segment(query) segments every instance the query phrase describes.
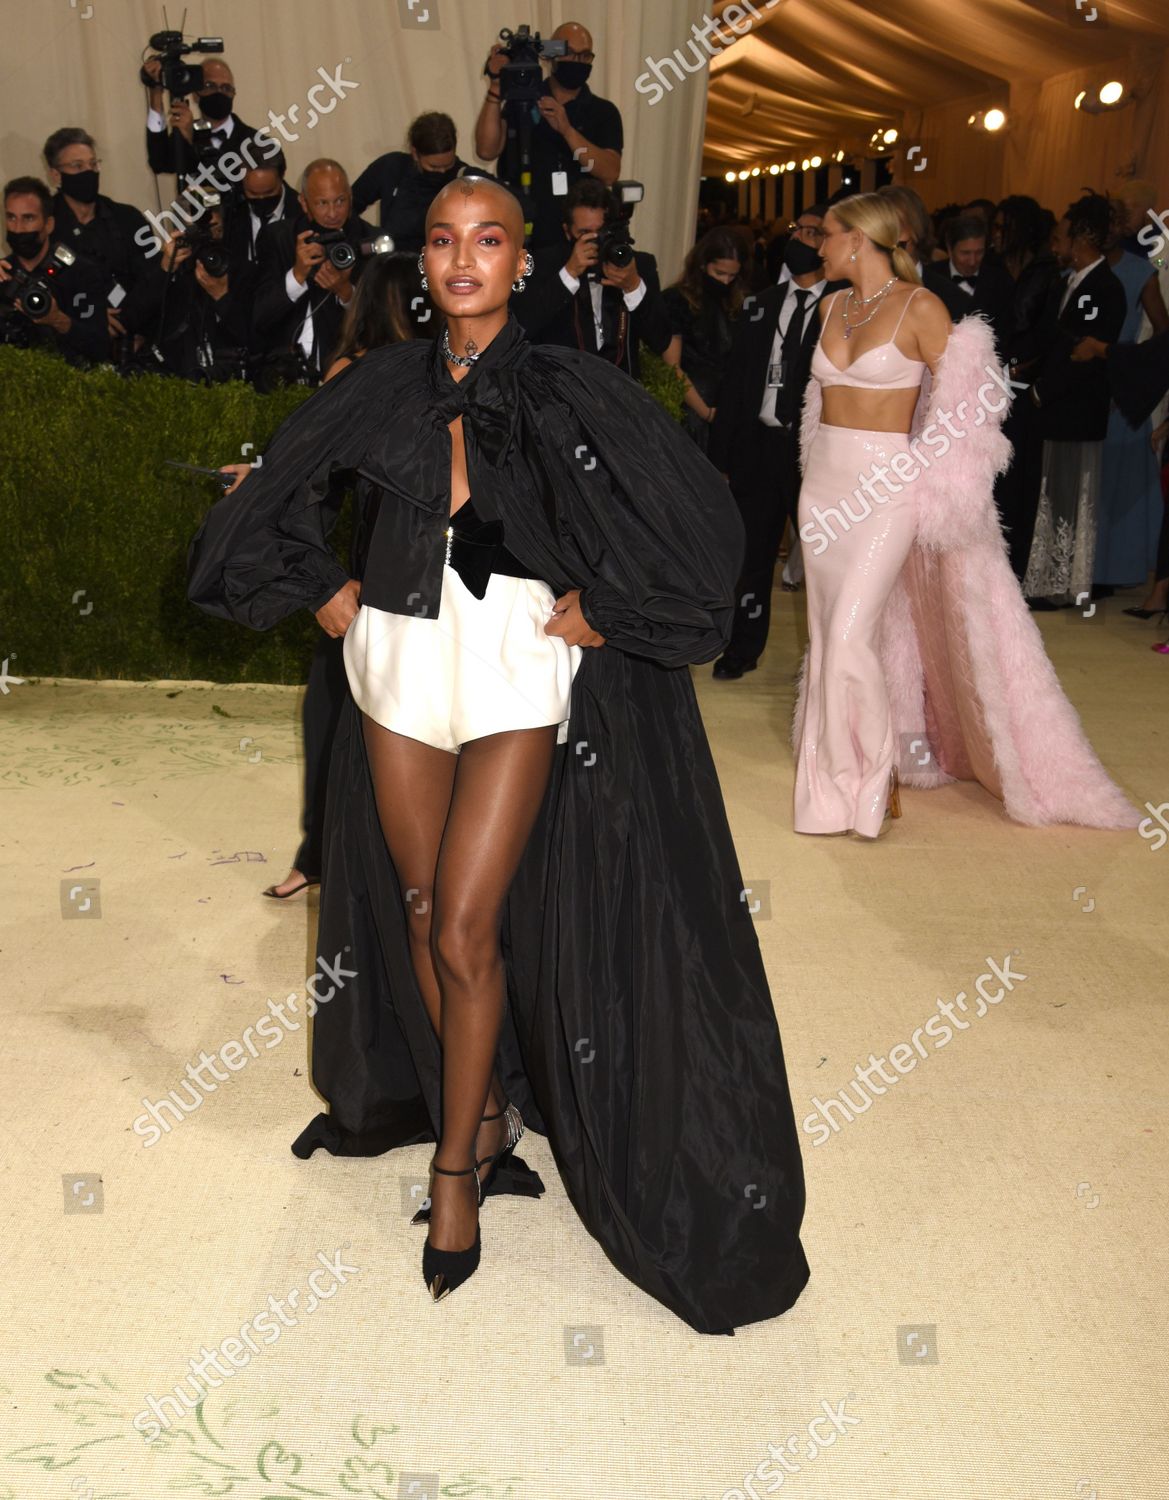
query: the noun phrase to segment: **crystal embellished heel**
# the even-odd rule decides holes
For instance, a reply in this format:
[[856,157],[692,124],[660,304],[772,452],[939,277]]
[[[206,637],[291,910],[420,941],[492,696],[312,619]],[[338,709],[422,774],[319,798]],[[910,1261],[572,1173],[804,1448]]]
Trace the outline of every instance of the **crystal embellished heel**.
[[[480,1203],[489,1194],[499,1169],[506,1159],[512,1155],[525,1130],[523,1119],[517,1107],[509,1101],[502,1111],[482,1116],[484,1122],[507,1118],[507,1139],[503,1147],[493,1156],[477,1160],[474,1169],[478,1170],[489,1161],[491,1166],[486,1178],[481,1180]],[[429,1222],[430,1214],[429,1199],[412,1215],[411,1224],[424,1224]]]

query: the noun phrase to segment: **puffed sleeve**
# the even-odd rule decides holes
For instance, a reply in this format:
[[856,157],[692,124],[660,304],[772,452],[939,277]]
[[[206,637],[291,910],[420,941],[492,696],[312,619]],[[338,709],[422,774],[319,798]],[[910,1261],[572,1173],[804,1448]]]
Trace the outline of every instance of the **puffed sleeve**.
[[590,353],[542,347],[538,352],[538,402],[530,386],[525,397],[540,438],[541,457],[554,476],[560,537],[584,582],[578,602],[586,620],[610,645],[672,666],[709,661],[721,652],[730,635],[745,538],[743,523],[727,483],[680,427],[638,383]]
[[208,513],[188,550],[188,598],[204,612],[264,631],[301,609],[318,610],[348,581],[348,573],[327,542],[342,504],[341,473],[356,467],[376,434],[391,383],[385,359],[377,357],[388,350],[366,356],[321,387],[280,425],[261,462],[236,491],[220,499]]

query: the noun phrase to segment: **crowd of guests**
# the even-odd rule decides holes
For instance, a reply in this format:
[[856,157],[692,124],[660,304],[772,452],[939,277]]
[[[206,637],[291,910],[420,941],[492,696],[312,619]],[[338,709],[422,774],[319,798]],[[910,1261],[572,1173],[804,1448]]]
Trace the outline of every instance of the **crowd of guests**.
[[[987,319],[1015,393],[1006,422],[1014,459],[995,492],[1014,568],[1034,610],[1082,606],[1119,588],[1156,582],[1134,615],[1162,614],[1169,602],[1169,563],[1163,478],[1169,429],[1164,409],[1134,426],[1111,399],[1109,352],[1169,330],[1164,245],[1149,229],[1155,196],[1151,185],[1132,181],[1112,196],[1088,191],[1058,217],[1027,195],[948,205],[931,214],[915,190],[891,185],[880,190],[898,211],[901,249],[907,251],[923,284],[941,299],[955,322],[974,313]],[[758,547],[748,548],[740,626],[715,675],[737,677],[754,666],[766,638],[767,606],[780,532],[791,523],[783,587],[799,587],[798,424],[819,322],[802,314],[791,337],[792,318],[828,291],[818,254],[828,202],[809,207],[792,223],[759,219],[718,222],[717,209],[700,215],[699,238],[681,282],[665,294],[674,311],[675,341],[669,354],[691,378],[687,417],[709,424],[697,439],[729,477]],[[777,473],[783,505],[774,505]]]
[[[260,388],[322,382],[338,359],[381,342],[439,332],[416,265],[429,204],[459,173],[492,171],[461,158],[453,119],[431,110],[411,122],[405,149],[379,155],[352,178],[344,164],[324,156],[306,163],[291,183],[281,141],[237,118],[234,74],[223,58],[211,58],[194,95],[166,100],[156,58],[147,62],[146,158],[181,194],[167,210],[145,213],[101,194],[98,144],[81,126],[57,129],[44,144],[45,177],[14,178],[3,187],[8,256],[0,262],[0,341],[52,347],[70,360],[160,372],[195,381],[250,380]],[[814,307],[825,287],[819,249],[828,202],[804,210],[795,222],[740,221],[704,208],[678,280],[663,289],[655,257],[632,246],[623,184],[623,124],[616,106],[587,87],[595,52],[587,28],[569,21],[552,33],[567,49],[543,81],[531,143],[532,274],[516,290],[513,307],[530,339],[588,349],[637,377],[642,343],[675,367],[684,390],[684,426],[728,477],[744,512],[757,518],[759,549],[745,593],[767,601],[784,524],[793,527],[783,586],[798,588],[798,418],[818,326]],[[1155,194],[1135,181],[1113,197],[1087,192],[1058,217],[1026,195],[947,205],[932,214],[912,188],[884,187],[901,223],[900,245],[954,318],[986,317],[1017,392],[1005,424],[1015,456],[996,493],[1015,569],[1034,608],[1055,608],[1145,581],[1155,562],[1157,583],[1139,612],[1161,612],[1169,601],[1161,474],[1169,425],[1155,417],[1134,428],[1111,402],[1108,350],[1169,329],[1159,270],[1142,236]],[[475,156],[512,180],[499,74],[507,58],[497,43],[486,60],[484,96],[475,129]],[[754,664],[766,635],[766,606],[720,664],[720,676]]]

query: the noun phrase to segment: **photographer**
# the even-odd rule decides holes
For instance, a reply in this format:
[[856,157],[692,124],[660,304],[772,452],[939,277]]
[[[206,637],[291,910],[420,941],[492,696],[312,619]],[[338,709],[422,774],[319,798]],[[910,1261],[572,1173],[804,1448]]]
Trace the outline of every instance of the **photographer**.
[[231,268],[224,240],[224,214],[214,195],[205,195],[209,203],[199,222],[186,234],[168,239],[161,254],[161,282],[147,367],[200,383],[217,383],[246,376],[250,333],[250,309],[254,291],[255,273],[249,267]]
[[[181,184],[205,164],[216,177],[221,160],[233,154],[249,166],[261,162],[266,154],[254,144],[256,130],[239,119],[234,113],[235,87],[232,69],[222,57],[213,57],[202,64],[200,86],[186,94],[173,94],[164,120],[163,58],[154,54],[143,65],[142,72],[154,81],[148,92],[147,137],[147,159],[151,171],[157,174],[175,173]],[[205,144],[196,142],[195,120],[189,100],[196,99],[202,120],[208,127]]]
[[266,226],[294,218],[299,212],[298,193],[285,182],[286,163],[282,151],[267,162],[246,171],[239,188],[227,199],[224,238],[232,269],[258,263],[260,235]]
[[147,223],[139,209],[99,194],[100,166],[93,137],[79,127],[63,127],[47,138],[43,152],[56,193],[51,205],[56,239],[103,270],[107,277],[105,314],[111,336],[120,337],[139,330],[135,320],[135,291],[148,279],[153,267],[135,236]]
[[[261,349],[269,355],[296,355],[302,377],[315,385],[327,369],[338,340],[345,309],[354,295],[354,284],[364,266],[359,245],[376,237],[377,230],[352,212],[352,193],[345,170],[334,160],[323,158],[308,164],[302,176],[298,216],[269,225],[261,234],[258,246],[258,279],[253,326]],[[342,243],[353,249],[356,259],[348,269],[339,269],[329,256]]]
[[[112,353],[106,316],[106,278],[98,266],[55,241],[51,191],[41,180],[27,176],[9,180],[3,192],[6,236],[12,254],[0,262],[0,342],[51,347],[74,363],[109,361]],[[64,260],[53,254],[60,247]]]
[[457,156],[457,131],[453,120],[446,113],[430,112],[417,116],[408,129],[408,151],[387,152],[369,165],[353,183],[353,208],[358,214],[380,199],[380,228],[392,237],[396,251],[419,253],[424,242],[426,213],[434,197],[445,184],[471,168]]
[[[533,342],[586,349],[617,365],[635,379],[639,378],[638,343],[643,340],[656,354],[664,354],[671,342],[672,326],[661,292],[655,257],[645,252],[631,251],[627,221],[612,190],[593,179],[581,180],[565,200],[563,234],[567,244],[558,258],[556,247],[546,246],[524,295],[514,300],[514,312]],[[602,258],[609,248],[629,262],[624,267]]]
[[[553,32],[551,40],[567,44],[564,57],[554,60],[550,78],[544,78],[537,103],[529,106],[531,119],[532,231],[528,241],[533,249],[558,241],[563,202],[572,187],[586,175],[610,186],[620,178],[624,123],[615,104],[591,93],[587,83],[595,58],[591,33],[580,23],[566,21]],[[488,89],[476,124],[474,144],[477,155],[484,161],[496,161],[508,146],[508,125],[499,77],[509,57],[503,43],[494,44],[487,60]],[[518,190],[518,163],[505,159],[497,175]]]

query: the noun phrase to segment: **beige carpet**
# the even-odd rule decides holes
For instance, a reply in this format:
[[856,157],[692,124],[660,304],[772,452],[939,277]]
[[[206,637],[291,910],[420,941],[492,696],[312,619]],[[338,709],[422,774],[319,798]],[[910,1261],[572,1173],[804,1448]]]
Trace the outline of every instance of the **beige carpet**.
[[[283,875],[297,838],[297,692],[278,688],[24,682],[0,698],[6,1071],[3,1095],[4,1429],[0,1437],[0,1500],[157,1500],[173,1494],[253,1500],[474,1497],[504,1500],[726,1500],[778,1492],[843,1500],[1147,1500],[1167,1493],[1163,1310],[1166,1281],[1166,898],[1169,852],[1135,834],[1019,828],[977,787],[905,794],[905,815],[879,843],[798,838],[790,830],[791,759],[786,736],[803,601],[782,594],[765,667],[734,685],[695,674],[769,968],[799,1119],[850,1084],[855,1066],[886,1055],[995,963],[1011,962],[1012,989],[848,1122],[805,1138],[811,1283],[791,1314],[724,1339],[698,1336],[616,1274],[574,1217],[542,1139],[524,1142],[550,1189],[539,1203],[492,1200],[485,1211],[483,1268],[457,1295],[434,1307],[420,1278],[421,1235],[405,1212],[430,1156],[425,1146],[371,1161],[295,1160],[288,1145],[314,1111],[302,1032],[259,1053],[152,1147],[133,1128],[144,1104],[179,1086],[187,1062],[221,1049],[314,970],[314,907],[263,903],[260,886]],[[1086,620],[1074,611],[1041,618],[1050,652],[1102,758],[1139,803],[1169,799],[1166,717],[1169,659],[1149,652],[1154,627],[1123,618],[1117,598]],[[133,1418],[268,1309],[268,1322],[220,1356],[222,1389],[148,1445]],[[309,1273],[341,1252],[341,1282],[322,1272],[310,1301]]]

